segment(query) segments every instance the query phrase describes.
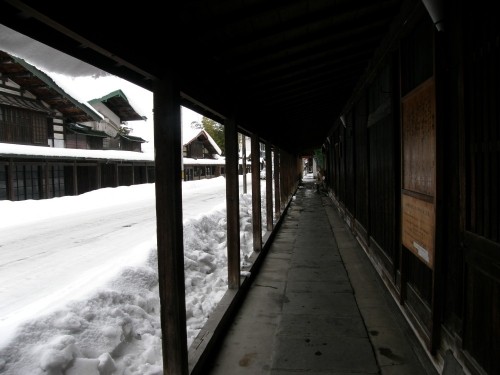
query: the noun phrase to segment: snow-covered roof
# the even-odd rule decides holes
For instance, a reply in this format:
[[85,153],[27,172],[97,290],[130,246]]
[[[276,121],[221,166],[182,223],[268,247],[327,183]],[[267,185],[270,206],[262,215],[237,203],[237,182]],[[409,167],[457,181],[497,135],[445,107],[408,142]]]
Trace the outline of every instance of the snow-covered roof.
[[74,133],[79,134],[90,136],[103,138],[107,138],[108,136],[105,132],[96,130],[95,131],[92,127],[77,123],[68,123],[67,125],[67,129]]
[[0,50],[0,73],[22,88],[27,90],[41,100],[60,112],[66,117],[76,122],[96,121],[100,120],[101,116],[88,106],[75,99],[59,86],[49,75],[22,59],[6,52]]
[[119,136],[127,140],[135,142],[146,143],[147,141],[142,138],[137,136],[133,136],[129,134],[119,134]]
[[87,102],[92,106],[97,109],[99,108],[99,104],[105,105],[110,110],[119,117],[121,122],[144,120],[145,122],[147,118],[138,114],[136,110],[134,109],[125,95],[122,90],[116,90],[100,98],[93,99]]
[[93,150],[83,149],[59,148],[25,145],[20,145],[4,143],[0,143],[0,156],[5,157],[11,157],[15,155],[26,157],[30,156],[52,158],[67,158],[90,159],[118,160],[139,161],[154,161],[154,155],[151,153],[142,153],[130,151],[112,150]]
[[186,145],[190,143],[202,134],[204,134],[207,138],[209,142],[219,156],[223,152],[214,140],[210,135],[210,134],[203,129],[199,129],[187,128],[188,129],[183,129],[182,139],[183,145]]
[[[111,150],[93,150],[81,149],[59,148],[37,146],[0,143],[0,157],[11,157],[15,156],[22,157],[41,157],[57,159],[58,158],[75,159],[100,160],[108,160],[141,161],[148,162],[154,162],[154,153],[140,153],[131,151]],[[225,157],[221,157],[216,159],[205,159],[183,158],[183,165],[225,165]]]
[[190,158],[183,158],[183,164],[186,165],[224,165],[225,163],[225,158],[215,159],[202,158],[198,159]]

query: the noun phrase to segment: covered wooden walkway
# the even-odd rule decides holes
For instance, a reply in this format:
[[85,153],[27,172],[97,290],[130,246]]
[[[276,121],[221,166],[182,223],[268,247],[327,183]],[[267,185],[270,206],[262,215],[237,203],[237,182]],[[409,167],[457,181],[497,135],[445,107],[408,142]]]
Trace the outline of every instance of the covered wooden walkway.
[[419,344],[415,335],[407,326],[397,303],[386,290],[380,277],[373,268],[367,256],[340,216],[329,197],[316,191],[313,180],[304,179],[288,209],[282,225],[271,246],[258,274],[249,288],[248,294],[233,321],[209,372],[205,369],[201,373],[213,375],[274,374],[398,374],[413,375],[438,374],[436,370]]

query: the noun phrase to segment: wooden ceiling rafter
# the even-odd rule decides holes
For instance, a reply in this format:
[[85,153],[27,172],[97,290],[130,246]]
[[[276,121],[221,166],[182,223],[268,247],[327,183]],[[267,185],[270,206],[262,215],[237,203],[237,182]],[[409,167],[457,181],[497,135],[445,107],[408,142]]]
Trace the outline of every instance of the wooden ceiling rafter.
[[[408,9],[416,7],[413,2],[406,0],[383,0],[376,2],[369,0],[250,0],[185,0],[173,3],[175,19],[160,15],[154,7],[137,9],[130,13],[139,23],[138,28],[121,30],[120,42],[113,34],[87,27],[89,16],[97,22],[106,22],[110,30],[120,29],[121,23],[106,11],[96,13],[87,6],[70,20],[59,12],[59,8],[52,4],[35,0],[10,0],[1,4],[0,18],[5,25],[23,29],[41,41],[87,62],[107,72],[117,75],[150,90],[155,77],[162,77],[165,71],[165,63],[156,50],[149,50],[136,53],[142,39],[164,34],[164,46],[177,56],[175,70],[185,107],[202,108],[203,113],[217,113],[217,119],[224,120],[236,106],[240,112],[241,123],[247,131],[258,130],[263,138],[276,140],[279,147],[288,148],[290,152],[300,149],[301,144],[322,144],[323,140],[318,138],[330,126],[329,119],[338,116],[352,98],[364,76],[380,62],[376,52],[391,39],[390,30],[395,21],[404,20]],[[287,129],[300,127],[306,121],[311,130],[294,141],[293,134],[287,134]],[[19,18],[23,3],[35,10],[33,18]],[[260,119],[280,123],[277,127],[259,128]]]
[[[240,61],[232,61],[232,68],[228,69],[229,74],[241,74],[248,70],[264,69],[269,66],[274,66],[285,65],[293,61],[304,59],[305,56],[312,56],[324,53],[340,53],[344,50],[363,48],[368,44],[375,43],[379,40],[379,34],[383,29],[383,21],[377,23],[375,28],[367,26],[361,26],[354,30],[350,30],[346,32],[341,36],[336,35],[324,37],[319,39],[299,41],[299,43],[284,45],[263,53],[239,56]],[[349,38],[356,41],[347,43],[342,39]]]
[[[275,39],[280,39],[284,36],[289,35],[295,35],[293,41],[299,39],[296,35],[311,35],[309,39],[314,39],[314,35],[319,34],[324,35],[333,32],[338,32],[342,30],[351,28],[353,23],[356,25],[361,24],[369,24],[379,18],[385,19],[393,16],[385,13],[394,1],[392,0],[374,3],[368,0],[354,3],[345,0],[341,6],[336,2],[331,2],[326,6],[310,12],[297,12],[297,16],[287,21],[276,22],[271,26],[252,33],[245,37],[241,35],[233,38],[237,40],[237,45],[233,45],[233,49],[227,49],[226,52],[214,50],[214,54],[221,56],[227,55],[231,56],[235,55],[239,55],[238,50],[247,50],[249,44],[255,46],[262,45],[264,40]],[[210,43],[214,46],[221,48],[221,43],[216,40],[209,40],[208,36],[216,34],[209,31],[201,34],[200,39],[203,43]],[[311,33],[308,29],[323,22],[331,28],[334,24],[335,30],[325,28],[317,30],[317,33]],[[224,28],[231,30],[230,18],[225,17],[220,23],[224,25]],[[212,23],[217,26],[217,20]],[[334,10],[333,15],[329,10]],[[254,15],[251,19],[258,18]],[[254,51],[256,47],[250,49]],[[241,12],[245,12],[244,8]]]

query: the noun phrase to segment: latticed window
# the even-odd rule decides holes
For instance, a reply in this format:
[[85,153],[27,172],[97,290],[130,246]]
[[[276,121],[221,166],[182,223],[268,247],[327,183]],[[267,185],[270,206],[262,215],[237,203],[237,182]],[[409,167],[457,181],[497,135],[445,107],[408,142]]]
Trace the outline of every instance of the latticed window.
[[52,187],[53,196],[56,197],[61,197],[65,195],[65,190],[64,171],[64,167],[61,165],[57,165],[52,167],[51,181]]
[[7,165],[4,165],[0,164],[0,200],[4,200],[8,199],[8,180],[7,178],[8,174]]
[[47,145],[48,136],[47,127],[47,121],[45,117],[33,113],[32,124],[33,136],[32,141],[33,139],[33,144],[40,145]]
[[47,123],[46,116],[40,113],[19,108],[1,107],[0,110],[0,142],[24,144],[43,145],[47,145]]
[[14,167],[14,172],[15,176],[13,186],[15,198],[14,200],[39,199],[42,197],[42,182],[40,174],[40,167],[37,165],[27,164],[25,165],[19,164]]

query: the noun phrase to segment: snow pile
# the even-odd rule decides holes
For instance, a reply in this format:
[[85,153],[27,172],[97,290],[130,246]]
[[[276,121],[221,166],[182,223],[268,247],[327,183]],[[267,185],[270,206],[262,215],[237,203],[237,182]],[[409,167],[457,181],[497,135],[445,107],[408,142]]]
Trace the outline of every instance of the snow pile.
[[[157,250],[155,244],[144,249],[144,262],[139,265],[124,266],[120,274],[87,298],[73,301],[47,315],[38,317],[21,326],[14,339],[5,347],[0,349],[0,374],[11,375],[111,375],[115,374],[140,375],[162,375],[162,356],[159,295],[158,291]],[[226,208],[217,208],[208,214],[185,221],[184,230],[187,329],[188,345],[190,345],[227,289]],[[241,260],[245,265],[252,251],[251,195],[240,194]],[[263,215],[263,229],[265,226],[265,215]]]

